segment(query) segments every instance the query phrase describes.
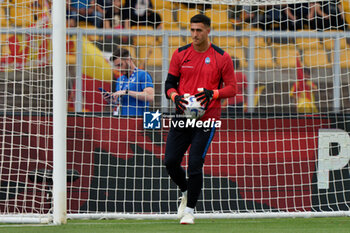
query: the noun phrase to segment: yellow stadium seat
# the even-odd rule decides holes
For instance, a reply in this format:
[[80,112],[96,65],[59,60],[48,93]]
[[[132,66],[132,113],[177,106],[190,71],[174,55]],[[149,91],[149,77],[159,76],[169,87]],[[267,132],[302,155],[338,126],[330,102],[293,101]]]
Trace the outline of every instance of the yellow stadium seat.
[[8,27],[9,25],[9,21],[7,19],[5,11],[5,8],[1,7],[0,10],[0,25],[3,27]]
[[163,59],[162,52],[162,48],[160,47],[149,47],[147,48],[140,48],[140,56],[141,63],[143,63],[147,65],[148,66],[154,67],[155,66],[161,66],[162,64]]
[[[302,50],[307,49],[323,49],[323,45],[321,44],[319,39],[318,38],[304,37],[297,37],[296,40],[296,46]],[[297,31],[304,32],[313,32],[310,30],[299,30]]]
[[241,47],[242,45],[240,41],[239,41],[237,37],[214,37],[213,39],[213,43],[218,46],[221,47]]
[[272,56],[272,51],[268,48],[258,48],[256,49],[255,50],[255,55],[254,59],[255,63],[255,67],[260,68],[273,68],[275,65],[275,63]]
[[348,0],[342,0],[341,2],[345,15],[344,13],[346,23],[349,25],[350,23],[350,1]]
[[169,36],[169,47],[180,47],[185,45],[186,44],[183,37],[179,36]]
[[[95,26],[86,22],[79,22],[79,23],[78,27],[84,29],[98,29]],[[97,35],[89,35],[87,36],[88,40],[93,41],[97,41],[101,38]]]
[[[335,40],[331,38],[325,38],[323,41],[324,47],[328,50],[333,50],[335,45]],[[347,43],[345,38],[341,38],[340,41],[340,49],[344,49],[348,47]]]
[[205,15],[211,18],[211,27],[215,30],[233,30],[233,26],[229,19],[227,10],[220,10],[214,9],[210,9],[205,11]]
[[10,22],[16,26],[23,27],[27,27],[31,25],[35,22],[34,19],[34,15],[30,8],[26,7],[22,7],[12,6],[10,8]]
[[9,2],[14,5],[19,6],[19,5],[23,6],[25,5],[29,6],[33,4],[36,0],[6,0]]
[[[324,38],[323,41],[324,47],[328,50],[333,50],[334,48],[335,40],[332,38]],[[344,49],[348,47],[347,43],[346,38],[340,38],[340,49]],[[328,32],[338,32],[335,30],[328,30],[330,31],[325,31]]]
[[180,27],[187,29],[189,28],[190,23],[190,19],[195,15],[199,14],[199,11],[196,9],[192,9],[182,8],[182,9],[178,11],[178,16],[177,14],[178,21],[180,25]]
[[185,40],[185,44],[193,43],[192,42],[192,40],[191,36],[187,36],[183,39]]
[[231,57],[236,57],[240,62],[240,66],[243,67],[247,67],[247,63],[243,48],[239,48],[227,47],[229,48],[222,47],[222,49],[226,51]]
[[277,49],[292,49],[294,48],[295,50],[296,46],[296,45],[292,43],[285,44],[283,43],[272,43],[271,46],[272,48]]
[[296,59],[299,55],[299,54],[298,50],[294,47],[281,47],[283,48],[276,49],[276,63],[279,67],[284,68],[293,68],[297,67]]
[[10,54],[9,45],[8,38],[12,35],[1,34],[0,39],[1,39],[0,43],[1,47],[1,54],[3,55],[7,54],[6,55]]
[[176,8],[178,4],[174,2],[163,0],[151,0],[152,4],[154,9],[157,10],[165,8],[168,9],[172,9]]
[[228,5],[220,4],[213,4],[212,7],[212,9],[219,10],[227,10],[228,9]]
[[[168,45],[171,46],[176,46],[178,47],[182,46],[186,44],[185,41],[184,37],[180,36],[179,35],[178,31],[174,31],[172,30],[168,36]],[[163,37],[161,36],[159,37],[157,37],[157,45],[162,45],[163,41]]]
[[76,56],[73,54],[66,54],[66,64],[68,65],[72,65],[76,64]]
[[[255,37],[255,47],[266,47],[267,45],[265,41],[265,38],[263,37]],[[249,37],[244,37],[243,36],[242,41],[243,46],[248,47],[249,45]],[[254,31],[258,32],[263,30],[256,28],[244,28],[246,29],[242,29],[242,31]]]
[[175,50],[179,48],[177,47],[169,47],[169,63],[170,61],[172,56]]
[[303,51],[303,57],[304,65],[308,67],[330,67],[331,65],[328,60],[327,54],[325,50],[321,49],[306,49],[304,50]]
[[[153,46],[160,43],[157,41],[157,37],[155,36],[150,35],[146,35],[144,36],[134,36],[133,39],[133,44],[137,46]],[[144,26],[134,26],[130,29],[139,30],[145,30],[149,31],[154,30],[152,27]]]
[[175,21],[173,17],[173,12],[170,10],[166,9],[163,9],[155,11],[160,14],[162,21],[162,25],[164,30],[180,30],[178,22]]
[[[341,68],[345,68],[349,69],[350,67],[350,50],[349,48],[347,49],[342,49],[340,52],[340,66]],[[334,51],[332,54],[332,62],[334,62]]]

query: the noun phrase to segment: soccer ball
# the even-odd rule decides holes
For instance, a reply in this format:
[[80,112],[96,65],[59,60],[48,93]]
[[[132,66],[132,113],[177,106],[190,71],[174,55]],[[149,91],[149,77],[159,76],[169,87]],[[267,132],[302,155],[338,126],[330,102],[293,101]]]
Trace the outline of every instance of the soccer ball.
[[184,111],[184,114],[187,118],[192,119],[198,119],[202,117],[204,115],[205,111],[204,107],[196,100],[196,97],[192,95],[192,96],[185,97],[185,100],[188,101],[188,104],[185,104],[186,108]]

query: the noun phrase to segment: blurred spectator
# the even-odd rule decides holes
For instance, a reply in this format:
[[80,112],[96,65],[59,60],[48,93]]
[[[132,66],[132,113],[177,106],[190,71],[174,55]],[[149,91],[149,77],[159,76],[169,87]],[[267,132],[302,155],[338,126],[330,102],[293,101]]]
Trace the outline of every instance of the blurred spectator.
[[107,11],[106,15],[105,24],[105,28],[109,28],[108,29],[112,28],[116,29],[129,28],[129,26],[125,21],[125,16],[122,10],[122,4],[121,0],[113,0],[112,6],[113,6],[110,11]]
[[[126,18],[123,9],[121,0],[113,0],[112,4],[113,8],[112,7],[111,12],[107,12],[106,14],[106,18],[104,22],[104,27],[107,29],[120,29],[129,28],[129,22]],[[104,50],[112,50],[112,45],[115,44],[128,44],[130,43],[129,38],[128,36],[106,36],[104,43],[102,43],[104,47]]]
[[295,30],[304,29],[304,24],[307,24],[309,29],[315,29],[315,12],[314,3],[299,3],[297,4],[293,4],[283,5],[282,8],[282,20],[281,29],[284,30],[291,30],[291,31]]
[[96,4],[95,0],[67,0],[67,17],[69,20],[68,25],[72,27],[77,25],[80,22],[86,22],[90,23],[99,28],[103,27],[103,23],[104,11],[98,4]]
[[126,0],[123,13],[123,15],[125,11],[125,18],[129,20],[130,27],[139,25],[140,26],[150,26],[154,28],[155,29],[160,29],[162,21],[160,15],[157,13],[153,11],[153,6],[151,0]]
[[252,6],[244,5],[242,8],[242,21],[251,25],[254,27],[262,27],[261,23],[263,23],[263,16],[260,10],[260,9],[262,9],[257,6]]
[[262,29],[267,30],[272,30],[276,28],[276,27],[281,28],[282,18],[282,13],[283,7],[286,5],[273,5],[267,7],[265,12],[264,15],[264,21],[265,27]]
[[112,19],[113,5],[113,0],[96,0],[97,5],[103,10],[104,27],[105,27],[105,23]]
[[322,30],[336,29],[337,30],[346,30],[346,25],[345,21],[343,8],[341,4],[341,1],[337,0],[331,0],[327,1],[324,1],[315,3],[315,7],[317,20],[317,29]]

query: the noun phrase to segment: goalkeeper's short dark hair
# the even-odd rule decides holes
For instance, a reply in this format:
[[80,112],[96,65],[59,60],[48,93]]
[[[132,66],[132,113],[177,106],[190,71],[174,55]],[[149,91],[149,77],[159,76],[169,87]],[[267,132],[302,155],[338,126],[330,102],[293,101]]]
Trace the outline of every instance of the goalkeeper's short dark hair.
[[190,23],[202,23],[207,26],[210,27],[211,23],[211,19],[205,15],[201,14],[198,14],[194,16],[190,19]]
[[115,49],[111,57],[110,56],[110,61],[112,62],[117,59],[119,58],[123,59],[124,57],[124,59],[131,58],[129,50],[126,50],[128,49],[118,47],[118,48]]

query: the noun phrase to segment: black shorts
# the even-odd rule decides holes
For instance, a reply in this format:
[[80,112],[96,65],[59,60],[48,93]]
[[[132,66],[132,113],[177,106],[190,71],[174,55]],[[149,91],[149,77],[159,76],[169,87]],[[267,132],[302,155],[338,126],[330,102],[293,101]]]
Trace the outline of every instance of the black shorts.
[[187,174],[190,176],[202,173],[202,170],[205,159],[205,157],[215,133],[215,127],[211,128],[203,128],[191,127],[187,128],[171,127],[167,138],[165,154],[165,164],[170,164],[173,166],[180,166],[185,153],[190,146],[189,153]]

